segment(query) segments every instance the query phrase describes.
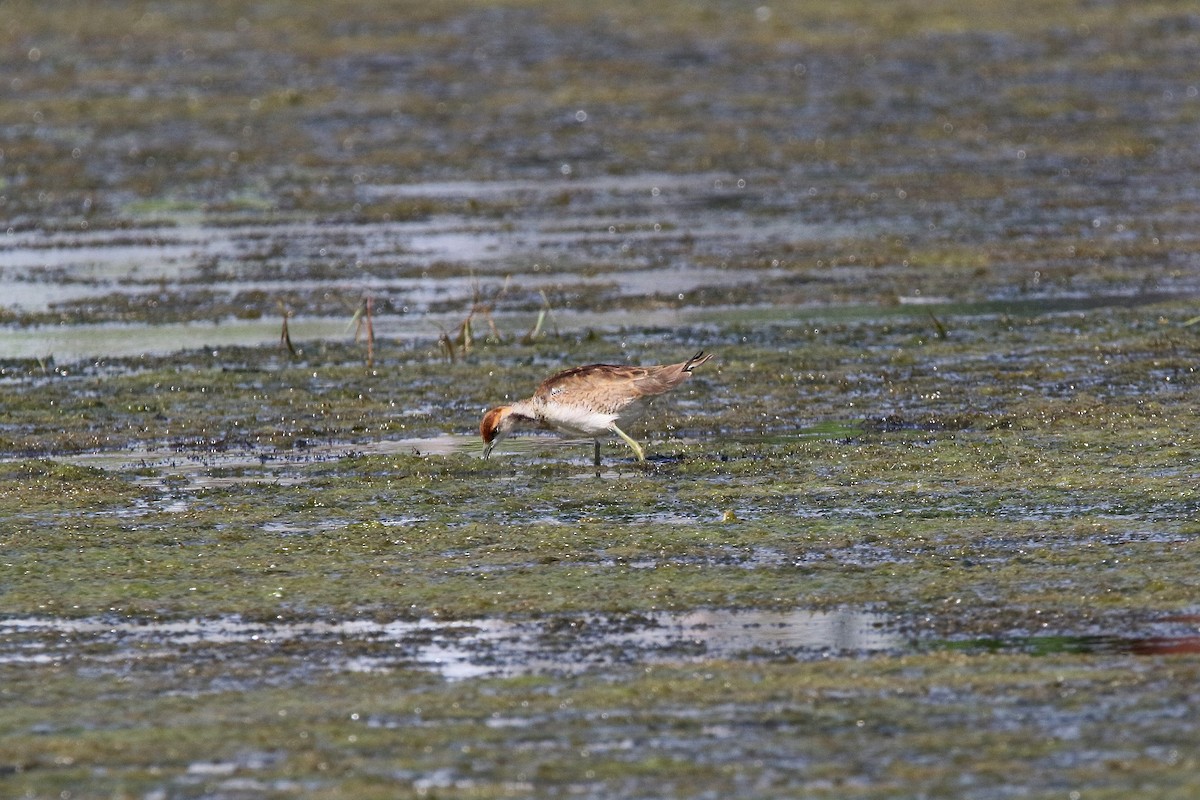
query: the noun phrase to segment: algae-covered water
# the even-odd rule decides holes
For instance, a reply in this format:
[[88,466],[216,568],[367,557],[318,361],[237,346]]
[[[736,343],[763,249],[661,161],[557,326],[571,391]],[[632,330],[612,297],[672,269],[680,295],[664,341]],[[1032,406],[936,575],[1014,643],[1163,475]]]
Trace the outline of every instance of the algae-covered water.
[[[0,6],[0,749],[0,796],[44,798],[473,797],[1190,798],[1200,794],[1200,407],[1200,193],[1200,16],[1190,3],[865,3],[349,3],[34,3]],[[536,434],[505,441],[484,461],[476,429],[483,409],[528,394],[545,375],[576,363],[680,361],[701,349],[717,354],[680,389],[656,402],[631,433],[647,448],[645,465],[614,439],[594,469],[590,444]]]

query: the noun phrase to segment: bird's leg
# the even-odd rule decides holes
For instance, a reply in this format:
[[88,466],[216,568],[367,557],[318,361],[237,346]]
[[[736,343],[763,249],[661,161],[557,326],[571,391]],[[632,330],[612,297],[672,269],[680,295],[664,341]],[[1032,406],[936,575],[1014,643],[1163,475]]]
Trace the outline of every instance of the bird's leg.
[[599,467],[601,463],[600,456],[600,449],[601,447],[599,439],[594,439],[594,466]]
[[621,429],[614,424],[609,428],[625,441],[629,445],[636,455],[639,461],[644,462],[645,458],[643,448],[633,439],[621,430]]

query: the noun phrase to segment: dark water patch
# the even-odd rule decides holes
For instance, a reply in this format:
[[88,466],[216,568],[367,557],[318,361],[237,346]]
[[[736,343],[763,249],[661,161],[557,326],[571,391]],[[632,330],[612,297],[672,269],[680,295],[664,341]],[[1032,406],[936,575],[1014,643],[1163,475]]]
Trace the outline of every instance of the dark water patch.
[[930,644],[932,648],[973,653],[992,652],[1011,652],[1039,655],[1079,654],[1088,655],[1138,655],[1143,656],[1200,654],[1200,634],[1191,636],[1149,636],[1145,637],[1106,635],[1083,635],[1079,636],[1057,635],[1019,637],[1000,639],[991,637],[944,642]]
[[951,638],[922,641],[920,647],[924,649],[979,653],[1019,653],[1042,656],[1063,655],[1122,655],[1151,656],[1200,654],[1200,615],[1186,613],[1162,615],[1147,622],[1130,622],[1116,626],[1109,630],[1037,634],[1018,632],[1001,636]]

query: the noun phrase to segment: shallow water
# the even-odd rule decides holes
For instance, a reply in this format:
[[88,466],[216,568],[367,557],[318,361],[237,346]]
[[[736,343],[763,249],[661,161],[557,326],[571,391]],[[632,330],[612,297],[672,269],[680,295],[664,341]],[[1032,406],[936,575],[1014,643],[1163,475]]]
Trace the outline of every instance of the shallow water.
[[339,656],[311,664],[331,673],[384,672],[409,669],[426,670],[449,680],[580,673],[621,664],[682,665],[721,661],[783,661],[889,655],[934,651],[1055,653],[1154,656],[1200,652],[1200,620],[1194,615],[1169,615],[1136,631],[1072,635],[1014,635],[1008,638],[935,640],[886,613],[848,609],[776,611],[745,609],[700,609],[683,612],[649,612],[616,616],[601,614],[443,621],[428,619],[381,622],[369,619],[263,622],[218,618],[155,622],[97,618],[67,619],[46,617],[0,618],[0,664],[96,666],[161,661],[167,665],[197,649],[228,650],[232,659],[250,645],[264,653],[294,643],[314,652],[333,647]]
[[[968,798],[1196,795],[1200,761],[1188,687],[1197,684],[1196,305],[1200,287],[1195,10],[1181,0],[1150,5],[1045,3],[1016,16],[1009,5],[804,4],[748,6],[606,4],[602,15],[576,4],[350,4],[333,17],[308,4],[50,5],[16,0],[7,35],[0,177],[0,749],[0,795],[43,797],[451,796]],[[597,477],[588,444],[531,435],[479,459],[478,413],[572,363],[680,359],[703,347],[719,357],[644,419],[647,465],[610,443]],[[357,323],[368,296],[377,346],[368,354]],[[279,346],[285,313],[295,354]]]
[[[453,621],[428,620],[383,622],[364,620],[262,623],[231,619],[204,619],[164,622],[137,622],[97,619],[16,618],[0,620],[0,664],[70,664],[80,669],[85,661],[116,664],[127,660],[174,659],[190,648],[256,645],[267,649],[298,640],[311,649],[335,644],[342,657],[320,663],[321,668],[338,673],[418,668],[451,679],[582,672],[617,663],[684,664],[716,659],[763,658],[809,658],[899,651],[905,648],[905,638],[890,628],[886,615],[848,610],[779,612],[717,609],[679,613],[657,612],[626,617],[598,615],[521,621],[501,618]],[[387,648],[387,655],[350,655],[358,644]]]
[[[895,307],[818,305],[782,308],[762,305],[706,308],[672,307],[633,311],[551,311],[548,325],[557,335],[579,335],[591,332],[622,333],[648,328],[652,330],[693,329],[701,331],[721,326],[811,325],[886,318],[928,319],[929,314],[948,317],[969,316],[990,319],[1015,315],[1067,314],[1095,308],[1131,308],[1190,297],[1190,292],[1166,294],[1157,292],[1148,294],[1060,297],[979,303],[948,303],[944,298],[918,303],[899,302]],[[61,324],[8,328],[0,339],[0,360],[36,359],[66,365],[95,360],[161,355],[190,350],[218,350],[223,347],[268,347],[280,343],[282,317],[253,320],[228,319],[217,322]],[[430,344],[443,331],[454,330],[463,322],[463,313],[447,312],[377,317],[373,322],[376,337],[404,344]],[[289,334],[302,353],[323,343],[352,340],[354,327],[349,315],[343,318],[289,317]],[[529,329],[537,315],[533,312],[497,312],[489,317],[507,333]],[[736,281],[754,281],[742,274]]]

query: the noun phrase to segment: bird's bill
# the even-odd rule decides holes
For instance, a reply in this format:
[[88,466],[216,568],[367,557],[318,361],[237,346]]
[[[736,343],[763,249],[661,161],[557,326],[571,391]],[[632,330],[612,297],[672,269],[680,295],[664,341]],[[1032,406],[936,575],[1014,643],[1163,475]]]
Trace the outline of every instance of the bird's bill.
[[485,443],[485,446],[483,452],[483,458],[488,459],[495,445],[495,439],[494,441]]

